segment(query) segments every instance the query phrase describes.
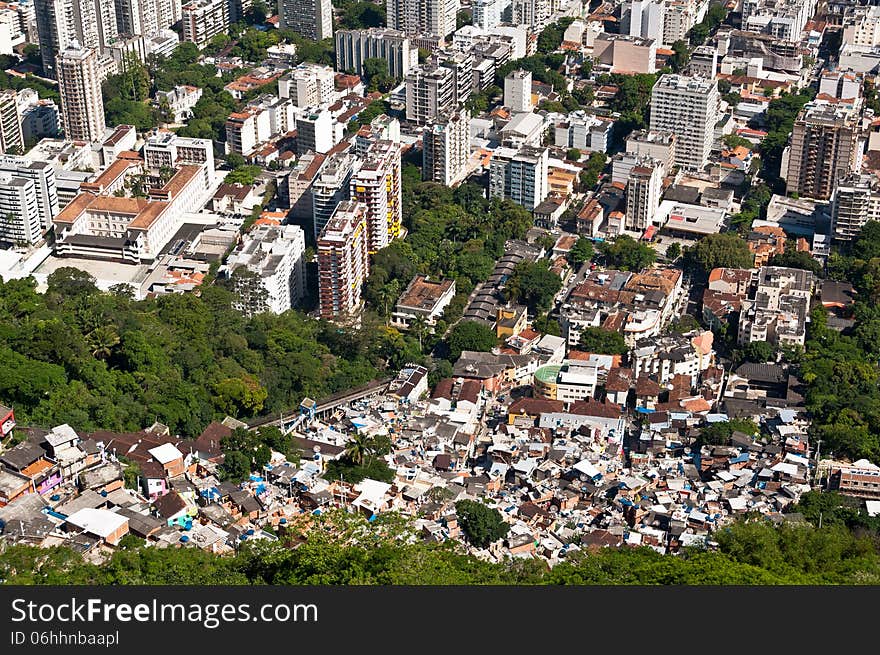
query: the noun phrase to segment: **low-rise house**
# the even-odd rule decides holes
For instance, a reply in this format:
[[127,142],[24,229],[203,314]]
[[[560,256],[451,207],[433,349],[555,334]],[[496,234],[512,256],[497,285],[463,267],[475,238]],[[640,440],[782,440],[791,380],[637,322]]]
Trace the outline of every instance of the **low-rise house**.
[[391,322],[395,327],[409,328],[418,317],[422,318],[426,326],[433,326],[454,297],[456,292],[455,281],[450,279],[432,280],[426,276],[417,275],[409,284],[397,302],[391,316]]

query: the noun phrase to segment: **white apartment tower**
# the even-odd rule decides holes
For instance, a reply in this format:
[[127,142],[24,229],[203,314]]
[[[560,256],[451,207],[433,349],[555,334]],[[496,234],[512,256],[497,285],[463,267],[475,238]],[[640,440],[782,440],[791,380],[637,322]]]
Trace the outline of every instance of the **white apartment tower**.
[[467,173],[467,166],[470,155],[470,114],[465,109],[454,112],[443,112],[425,127],[422,135],[423,151],[423,179],[448,186],[452,186],[462,181]]
[[876,181],[872,176],[856,174],[852,174],[839,182],[835,188],[831,201],[832,224],[831,229],[832,239],[838,243],[850,241],[857,237],[862,228],[869,220],[880,221],[880,190]]
[[636,231],[644,231],[651,225],[660,202],[662,190],[662,176],[663,166],[660,161],[648,158],[642,158],[630,171],[627,183],[626,194],[626,218],[625,223],[626,229]]
[[406,78],[405,90],[406,94],[406,116],[408,120],[418,124],[423,124],[435,118],[442,111],[454,108],[457,97],[455,74],[453,70],[444,66],[429,67],[421,66],[410,71]]
[[34,0],[37,33],[44,72],[49,77],[57,79],[56,64],[59,54],[75,41],[85,47],[101,51],[109,46],[118,34],[116,12],[113,0]]
[[9,242],[17,245],[24,244],[34,244],[41,239],[43,232],[41,224],[36,189],[33,181],[29,179],[18,177],[7,171],[0,171],[0,242]]
[[279,79],[279,97],[284,98],[290,98],[295,106],[303,108],[308,107],[317,107],[331,103],[334,99],[335,89],[335,72],[331,67],[311,63],[303,62]]
[[650,116],[650,129],[654,131],[667,131],[676,133],[675,164],[689,170],[701,170],[708,162],[714,137],[714,128],[717,121],[717,113],[719,97],[716,81],[679,75],[662,75],[652,90]]
[[386,0],[386,7],[387,27],[403,31],[410,35],[420,35],[427,34],[445,37],[456,30],[456,16],[459,9],[459,0]]
[[24,141],[22,133],[21,119],[17,104],[17,92],[12,89],[0,90],[0,154],[6,153],[23,154],[24,150]]
[[[249,315],[265,312],[280,314],[299,304],[305,293],[305,268],[303,258],[305,251],[304,231],[298,226],[292,225],[275,226],[261,225],[244,235],[238,249],[229,256],[225,272],[231,278],[238,297],[233,303],[234,308]],[[235,273],[241,267],[248,273]]]
[[531,112],[533,108],[532,99],[532,72],[519,69],[510,72],[505,78],[504,83],[504,105],[510,109],[512,113],[527,112]]
[[367,153],[359,170],[353,174],[350,184],[350,198],[363,204],[367,209],[368,251],[372,254],[383,248],[400,235],[402,220],[401,148],[399,143],[387,140],[381,140],[374,143]]
[[62,113],[62,119],[65,135],[68,140],[98,141],[103,138],[105,127],[104,109],[101,88],[101,76],[98,63],[98,54],[96,50],[84,48],[74,40],[58,57],[56,66],[57,70]]
[[36,195],[37,208],[41,230],[45,231],[51,225],[52,219],[59,213],[59,205],[55,175],[55,169],[52,163],[43,161],[33,161],[24,157],[8,155],[0,155],[0,172],[10,175],[14,178],[19,178],[32,181]]
[[629,11],[628,16],[629,28],[628,35],[655,40],[658,44],[662,42],[664,34],[664,24],[665,4],[664,0],[633,0],[629,4]]
[[329,110],[325,108],[309,107],[296,120],[297,134],[297,150],[300,155],[310,151],[324,154],[335,146],[335,133],[334,126],[336,122]]
[[195,0],[182,6],[183,40],[194,43],[200,47],[204,46],[215,35],[226,32],[229,27],[229,5],[227,0]]
[[529,146],[524,146],[518,150],[502,147],[495,150],[490,164],[489,183],[489,197],[508,198],[528,209],[532,210],[548,196],[548,170],[549,152],[547,148],[537,148]]
[[382,28],[372,28],[364,30],[338,30],[335,35],[336,55],[336,68],[340,71],[352,71],[356,74],[363,74],[363,62],[369,58],[381,58],[387,61],[389,75],[403,80],[413,67],[418,66],[418,50],[404,31]]
[[331,0],[278,0],[279,27],[293,30],[307,39],[318,41],[333,37],[332,18],[333,9]]

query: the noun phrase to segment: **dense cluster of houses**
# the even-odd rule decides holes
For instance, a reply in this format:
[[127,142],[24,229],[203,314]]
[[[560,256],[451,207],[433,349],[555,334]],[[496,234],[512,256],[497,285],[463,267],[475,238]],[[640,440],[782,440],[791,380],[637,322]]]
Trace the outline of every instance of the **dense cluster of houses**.
[[[230,418],[210,424],[196,440],[177,437],[159,423],[137,433],[80,433],[66,424],[47,430],[15,428],[21,442],[0,454],[0,537],[10,543],[70,546],[99,562],[130,533],[154,547],[197,547],[216,553],[231,553],[249,539],[276,539],[283,526],[341,507],[370,519],[390,511],[410,516],[417,535],[427,540],[463,539],[454,504],[461,499],[479,499],[498,510],[510,527],[506,537],[474,553],[485,558],[541,557],[553,564],[573,551],[611,546],[648,546],[667,554],[686,546],[712,547],[712,533],[738,516],[755,511],[778,521],[793,520],[786,512],[810,486],[813,479],[801,382],[781,364],[745,364],[728,372],[712,363],[692,376],[670,368],[658,383],[643,373],[650,353],[640,353],[633,368],[621,368],[621,357],[609,358],[602,370],[602,399],[561,400],[534,393],[539,386],[512,376],[485,375],[485,371],[517,369],[521,357],[543,364],[554,356],[551,343],[519,355],[494,355],[500,361],[461,369],[429,391],[425,367],[406,366],[394,381],[366,397],[323,410],[310,399],[284,427],[290,429],[299,460],[274,452],[269,463],[240,484],[218,479],[222,439],[244,424]],[[328,463],[346,457],[346,446],[357,435],[391,444],[380,457],[391,470],[390,481],[329,479]],[[833,469],[828,477],[847,492],[880,477],[871,463],[863,462]],[[758,429],[734,430],[722,446],[700,437],[716,423],[750,418]],[[678,345],[697,351],[706,332],[681,337]],[[654,352],[675,352],[662,338],[653,344]]]

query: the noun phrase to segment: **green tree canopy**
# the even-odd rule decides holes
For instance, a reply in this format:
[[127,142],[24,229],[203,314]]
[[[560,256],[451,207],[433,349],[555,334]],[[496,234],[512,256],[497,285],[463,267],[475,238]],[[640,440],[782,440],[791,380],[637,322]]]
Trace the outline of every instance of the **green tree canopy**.
[[688,249],[685,256],[687,265],[705,276],[712,270],[719,267],[742,268],[751,268],[754,258],[748,247],[747,243],[737,233],[728,232],[708,235],[700,240],[692,247]]
[[630,236],[625,234],[619,236],[612,242],[605,241],[600,244],[599,249],[604,256],[608,265],[630,271],[640,271],[653,265],[656,260],[656,252],[651,246],[644,242],[635,240]]
[[495,347],[498,341],[494,331],[483,323],[467,320],[462,320],[451,329],[447,338],[449,349],[449,359],[454,362],[458,359],[464,350],[473,351],[489,352]]
[[511,302],[519,302],[525,304],[534,313],[545,311],[549,309],[556,294],[562,288],[562,281],[558,275],[548,269],[549,260],[544,259],[536,262],[522,262],[516,265],[513,272],[506,283],[504,291],[505,298]]
[[598,327],[586,327],[581,332],[578,348],[587,352],[612,355],[624,355],[629,351],[624,338],[620,333],[608,330]]
[[485,548],[491,543],[505,537],[509,531],[509,524],[506,523],[498,510],[489,507],[480,502],[469,500],[462,500],[455,504],[457,518],[462,530],[471,544],[480,548]]

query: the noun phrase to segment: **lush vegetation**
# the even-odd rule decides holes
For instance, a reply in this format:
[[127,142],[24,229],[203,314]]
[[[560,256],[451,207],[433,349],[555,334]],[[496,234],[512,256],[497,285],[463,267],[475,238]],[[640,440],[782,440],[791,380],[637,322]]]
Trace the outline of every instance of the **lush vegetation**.
[[700,45],[704,43],[710,34],[714,33],[717,28],[723,23],[727,16],[728,12],[727,6],[721,2],[710,6],[703,21],[695,25],[691,29],[688,35],[690,41],[692,45]]
[[485,324],[474,321],[464,320],[453,326],[447,338],[449,353],[448,359],[453,362],[457,360],[463,351],[470,351],[489,352],[496,345],[498,340],[494,331]]
[[[845,525],[853,513],[844,506],[832,512],[835,500],[822,499],[827,521],[820,530],[809,523],[775,526],[764,520],[742,521],[716,533],[717,551],[688,549],[680,556],[662,555],[647,547],[574,552],[550,570],[542,560],[509,559],[495,563],[469,556],[462,546],[449,541],[441,544],[406,543],[398,538],[407,531],[394,514],[381,514],[371,525],[361,516],[332,513],[312,518],[311,527],[279,529],[279,542],[249,541],[233,556],[219,557],[195,548],[144,548],[128,542],[102,566],[86,563],[78,553],[63,547],[43,548],[21,545],[7,547],[0,559],[0,579],[7,584],[191,585],[248,584],[295,585],[456,585],[510,584],[560,585],[857,584],[880,583],[880,557],[871,538],[849,531]],[[808,494],[801,511],[814,513],[815,499]]]
[[812,416],[812,441],[822,439],[822,452],[855,458],[865,457],[877,462],[880,457],[880,367],[880,305],[880,223],[869,221],[847,252],[831,258],[828,268],[831,278],[852,282],[858,293],[858,299],[852,312],[857,324],[851,331],[843,333],[828,326],[827,311],[820,304],[813,310],[808,327],[806,346],[799,372],[807,387],[806,402]]
[[656,252],[651,246],[644,242],[635,240],[630,236],[625,234],[619,236],[612,242],[603,242],[599,244],[599,249],[603,256],[608,267],[617,268],[621,270],[638,272],[653,265],[656,260]]
[[582,191],[590,190],[596,187],[599,177],[606,165],[607,161],[607,157],[606,153],[597,151],[590,154],[586,164],[579,173],[579,181]]
[[780,172],[782,154],[793,128],[796,117],[805,104],[815,96],[815,90],[808,86],[795,94],[783,94],[779,97],[772,99],[766,111],[765,128],[768,134],[761,143],[759,148],[762,164],[762,176],[776,193],[784,193],[785,185]]
[[525,261],[517,264],[505,285],[504,294],[506,300],[523,304],[527,306],[532,314],[545,312],[551,308],[555,296],[562,287],[562,281],[558,275],[549,269],[549,259],[541,259],[534,263]]
[[716,267],[742,268],[751,268],[754,258],[748,247],[747,243],[737,234],[733,232],[727,232],[707,235],[685,251],[685,264],[702,275],[707,275]]
[[623,355],[628,353],[629,349],[622,334],[618,332],[604,329],[600,327],[585,327],[581,332],[578,348],[587,352],[612,355]]
[[741,203],[741,210],[731,218],[731,226],[735,228],[741,235],[747,235],[754,220],[759,219],[764,219],[766,216],[766,210],[772,195],[769,187],[765,183],[761,182],[756,184],[749,184],[748,189]]
[[756,436],[759,432],[759,428],[753,421],[746,419],[733,419],[726,421],[720,421],[707,424],[701,428],[698,440],[700,444],[713,445],[728,445],[734,432],[740,432],[752,436]]
[[377,377],[400,347],[391,335],[368,321],[362,330],[346,329],[311,319],[293,310],[281,315],[261,314],[248,319],[230,306],[234,294],[218,285],[205,287],[200,294],[172,295],[137,302],[132,300],[126,287],[116,287],[109,293],[99,292],[89,274],[65,267],[50,275],[46,294],[37,293],[32,279],[0,283],[0,346],[4,361],[4,375],[0,377],[0,402],[15,407],[19,424],[49,426],[68,423],[78,430],[138,430],[158,419],[174,432],[189,436],[198,435],[209,422],[229,414],[242,418],[296,407],[305,395],[319,398]]
[[470,543],[477,547],[484,548],[490,544],[507,536],[510,526],[503,518],[499,511],[480,502],[471,500],[460,500],[455,506],[457,518],[463,532]]
[[551,53],[559,49],[563,40],[564,32],[573,21],[573,17],[567,17],[545,27],[539,35],[537,44],[538,52],[546,54]]
[[609,104],[611,111],[620,113],[620,117],[615,124],[614,131],[616,140],[621,143],[631,131],[646,128],[649,124],[649,118],[651,91],[660,74],[639,74],[631,75],[606,73],[597,76],[597,83],[603,85],[614,85],[619,89],[613,99]]
[[786,242],[785,253],[775,255],[769,260],[769,265],[796,268],[811,271],[814,275],[822,277],[823,272],[822,264],[812,257],[809,252],[797,251],[792,242]]
[[124,55],[122,62],[122,72],[107,77],[102,86],[106,123],[111,126],[126,124],[134,125],[138,131],[145,131],[155,126],[156,118],[156,109],[149,105],[150,83],[149,71],[134,53],[129,52]]
[[512,238],[522,238],[532,223],[531,213],[509,200],[485,200],[483,188],[469,182],[454,189],[430,182],[422,182],[417,166],[406,164],[403,173],[403,187],[404,220],[409,233],[405,241],[396,241],[374,256],[364,294],[367,301],[381,316],[387,315],[399,295],[418,272],[436,279],[447,277],[455,280],[457,295],[436,328],[436,333],[441,335],[451,323],[460,317],[469,294],[477,284],[488,277],[494,268],[495,260],[503,254],[505,242]]

